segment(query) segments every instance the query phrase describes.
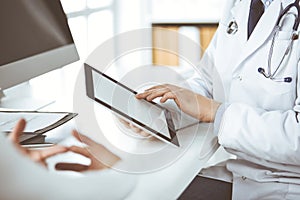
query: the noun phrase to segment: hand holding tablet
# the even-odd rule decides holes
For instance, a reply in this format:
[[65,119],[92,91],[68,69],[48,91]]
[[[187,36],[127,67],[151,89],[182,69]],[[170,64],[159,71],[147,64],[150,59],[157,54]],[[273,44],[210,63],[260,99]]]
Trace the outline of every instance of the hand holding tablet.
[[138,127],[144,131],[163,141],[167,142],[174,145],[179,146],[179,143],[177,138],[173,120],[170,111],[163,107],[155,103],[144,100],[140,100],[136,98],[137,92],[120,83],[103,73],[95,69],[87,64],[85,64],[85,72],[86,86],[87,96],[102,105],[115,112],[119,117],[131,122]]

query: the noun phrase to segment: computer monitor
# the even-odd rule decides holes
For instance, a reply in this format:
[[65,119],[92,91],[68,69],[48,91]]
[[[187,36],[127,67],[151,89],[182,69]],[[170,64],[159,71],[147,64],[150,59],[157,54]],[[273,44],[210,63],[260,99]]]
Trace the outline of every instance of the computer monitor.
[[2,0],[0,8],[0,87],[2,90],[6,89],[63,66],[79,59],[77,51],[68,25],[66,16],[61,5],[60,0]]

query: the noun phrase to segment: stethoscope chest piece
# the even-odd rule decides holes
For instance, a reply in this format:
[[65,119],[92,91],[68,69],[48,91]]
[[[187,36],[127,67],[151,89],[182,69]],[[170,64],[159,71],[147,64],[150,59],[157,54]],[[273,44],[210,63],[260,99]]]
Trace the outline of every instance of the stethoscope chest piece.
[[231,35],[234,35],[238,30],[238,25],[235,20],[232,20],[229,24],[227,28],[227,33]]

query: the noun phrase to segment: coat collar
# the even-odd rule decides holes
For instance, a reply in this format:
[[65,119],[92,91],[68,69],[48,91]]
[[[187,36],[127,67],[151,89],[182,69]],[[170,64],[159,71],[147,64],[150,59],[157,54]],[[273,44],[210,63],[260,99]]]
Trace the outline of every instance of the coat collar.
[[251,0],[244,0],[238,3],[231,11],[233,17],[236,21],[239,27],[239,34],[237,34],[238,40],[240,41],[240,45],[243,47],[240,56],[236,61],[236,65],[238,65],[246,59],[260,47],[269,37],[271,35],[276,24],[276,22],[282,8],[282,0],[274,0],[272,4],[268,8],[263,15],[250,36],[249,40],[247,40],[248,19]]

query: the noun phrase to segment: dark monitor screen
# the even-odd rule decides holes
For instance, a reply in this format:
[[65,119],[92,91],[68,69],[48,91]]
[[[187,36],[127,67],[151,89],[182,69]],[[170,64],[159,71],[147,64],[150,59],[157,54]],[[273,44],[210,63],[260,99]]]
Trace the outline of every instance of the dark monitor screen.
[[0,66],[9,63],[59,47],[74,43],[68,26],[66,17],[59,0],[2,0],[0,7]]
[[67,18],[62,7],[60,0],[1,0],[0,9],[0,91],[7,89],[53,70],[58,69],[79,59],[79,57],[67,22]]

